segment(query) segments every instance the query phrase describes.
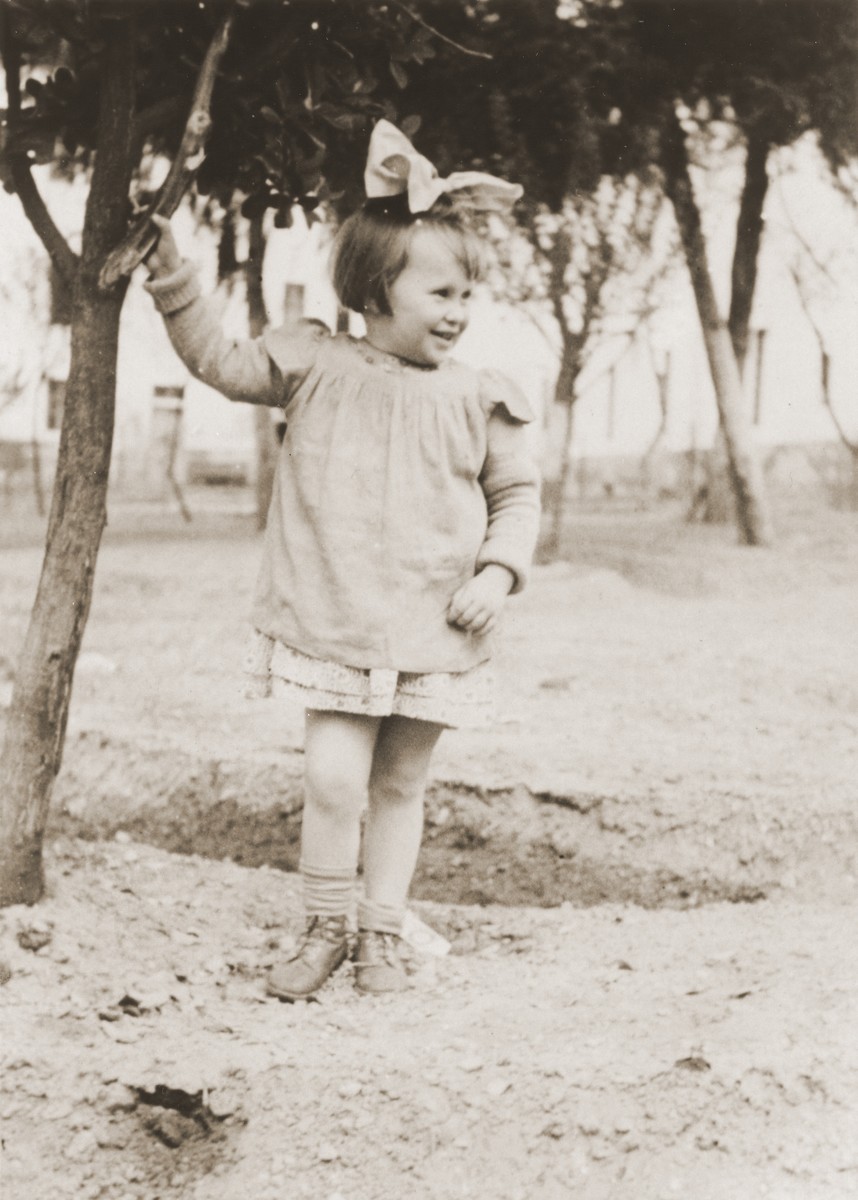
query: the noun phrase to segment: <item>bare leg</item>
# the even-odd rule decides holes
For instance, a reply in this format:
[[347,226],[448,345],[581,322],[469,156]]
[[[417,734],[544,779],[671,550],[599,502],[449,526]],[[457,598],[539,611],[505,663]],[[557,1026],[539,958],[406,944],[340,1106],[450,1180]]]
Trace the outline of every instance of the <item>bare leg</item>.
[[308,710],[306,715],[305,760],[305,791],[301,851],[302,861],[313,866],[356,870],[359,852],[361,815],[367,801],[368,784],[381,719],[354,714]]
[[364,878],[367,901],[394,909],[404,910],[421,843],[423,827],[423,800],[431,756],[443,727],[435,724],[394,715],[383,719],[378,732],[369,782],[369,810],[365,830],[364,853]]
[[376,718],[309,710],[306,719],[305,764],[305,801],[302,828],[301,870],[307,924],[293,956],[269,974],[267,991],[281,1000],[299,1000],[313,996],[348,955],[347,915],[352,901],[358,858],[361,814],[365,804],[376,739],[380,721]]

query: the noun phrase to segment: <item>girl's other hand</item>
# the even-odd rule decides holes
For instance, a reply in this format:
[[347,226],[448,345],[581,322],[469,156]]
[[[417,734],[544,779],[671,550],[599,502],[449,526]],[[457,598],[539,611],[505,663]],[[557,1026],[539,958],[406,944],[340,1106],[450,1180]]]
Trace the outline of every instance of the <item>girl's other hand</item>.
[[488,634],[495,626],[506,599],[514,583],[514,576],[508,569],[498,564],[489,564],[474,577],[456,591],[450,603],[447,614],[448,623],[467,632],[480,635]]
[[146,264],[152,275],[157,277],[169,275],[176,271],[182,264],[182,258],[176,243],[169,220],[157,214],[151,214],[151,221],[161,233],[155,247],[146,260]]

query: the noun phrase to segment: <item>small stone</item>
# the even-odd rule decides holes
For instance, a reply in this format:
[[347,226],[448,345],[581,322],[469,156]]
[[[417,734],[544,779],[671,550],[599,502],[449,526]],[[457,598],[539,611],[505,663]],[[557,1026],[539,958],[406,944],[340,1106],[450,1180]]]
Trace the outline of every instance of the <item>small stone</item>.
[[91,1157],[96,1150],[98,1145],[95,1134],[89,1128],[80,1131],[67,1146],[65,1152],[65,1157],[76,1162],[81,1162]]
[[20,930],[17,935],[18,944],[25,950],[37,952],[50,943],[52,936],[50,928],[46,926],[33,924]]
[[707,1071],[711,1068],[711,1064],[700,1054],[688,1056],[678,1060],[674,1063],[674,1067],[690,1071],[701,1072]]
[[114,835],[114,840],[116,843],[126,845],[132,842],[132,836],[125,830],[117,830]]
[[102,1094],[101,1106],[110,1114],[133,1112],[137,1107],[139,1102],[137,1094],[129,1087],[116,1081],[112,1081]]
[[113,1041],[122,1044],[132,1044],[141,1038],[146,1031],[139,1023],[124,1021],[113,1023],[101,1021],[100,1026],[101,1031]]
[[465,1056],[458,1065],[460,1069],[468,1073],[473,1073],[481,1070],[483,1066],[483,1060],[476,1056]]
[[98,1147],[102,1149],[112,1149],[123,1150],[127,1147],[129,1139],[129,1135],[115,1128],[111,1127],[96,1134],[96,1139]]
[[240,1104],[239,1098],[228,1089],[222,1088],[214,1088],[208,1095],[208,1109],[216,1117],[222,1119],[231,1116],[239,1110]]
[[58,1101],[48,1105],[41,1110],[41,1115],[44,1120],[55,1121],[68,1121],[74,1113],[75,1109],[74,1105],[67,1101]]
[[151,1012],[160,1010],[170,1004],[172,996],[169,990],[162,988],[154,988],[148,991],[142,992],[136,999],[136,1007],[141,1011]]
[[362,1091],[362,1085],[358,1082],[354,1080],[345,1081],[339,1086],[338,1091],[339,1096],[344,1099],[352,1099],[358,1096]]
[[489,1094],[494,1097],[499,1097],[506,1093],[511,1088],[511,1081],[504,1079],[498,1078],[490,1081],[487,1085],[486,1089]]
[[319,1148],[318,1157],[321,1162],[334,1162],[338,1157],[338,1152],[331,1144],[322,1144]]
[[173,1149],[177,1149],[187,1141],[193,1138],[197,1131],[197,1127],[192,1119],[184,1116],[177,1111],[165,1109],[154,1109],[154,1115],[148,1123],[150,1129],[164,1144]]

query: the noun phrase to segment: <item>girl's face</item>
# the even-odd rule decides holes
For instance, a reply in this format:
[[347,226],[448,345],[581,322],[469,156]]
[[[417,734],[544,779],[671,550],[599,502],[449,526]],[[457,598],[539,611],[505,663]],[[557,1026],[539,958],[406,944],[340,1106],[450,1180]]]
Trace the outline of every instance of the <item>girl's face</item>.
[[439,366],[467,327],[472,290],[472,283],[444,235],[430,229],[422,229],[415,232],[410,244],[406,265],[389,288],[388,297],[391,315],[366,312],[367,340],[376,348],[423,366]]

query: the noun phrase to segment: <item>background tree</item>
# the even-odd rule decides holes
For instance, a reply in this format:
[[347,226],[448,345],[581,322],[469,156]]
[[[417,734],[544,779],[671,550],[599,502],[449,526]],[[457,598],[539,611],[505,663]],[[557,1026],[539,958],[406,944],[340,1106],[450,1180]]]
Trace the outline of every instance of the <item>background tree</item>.
[[[570,193],[592,192],[601,175],[625,176],[658,168],[675,214],[698,311],[719,412],[741,540],[761,544],[772,539],[771,523],[742,393],[740,367],[747,342],[771,149],[815,128],[831,164],[844,164],[855,150],[855,64],[858,12],[850,0],[826,0],[810,6],[802,0],[697,0],[692,4],[667,4],[654,0],[607,0],[603,2],[486,0],[443,26],[458,39],[476,34],[492,51],[492,60],[467,66],[443,55],[415,80],[416,110],[428,113],[420,135],[435,145],[442,170],[456,155],[526,180],[529,194],[556,212]],[[693,147],[707,144],[701,133],[718,123],[730,125],[745,145],[745,173],[740,191],[729,316],[722,316],[717,302],[698,192],[694,183]],[[434,107],[424,103],[430,87],[437,98]],[[442,21],[444,5],[436,6],[432,20]]]
[[[858,149],[855,100],[858,11],[848,0],[827,0],[810,6],[798,0],[752,0],[748,3],[701,0],[693,5],[664,7],[661,19],[654,20],[652,0],[628,0],[629,33],[640,68],[626,77],[627,93],[620,106],[640,129],[649,127],[659,142],[658,160],[679,221],[718,400],[720,429],[709,471],[708,518],[726,517],[718,483],[726,459],[745,541],[769,540],[771,535],[756,466],[749,442],[741,380],[746,358],[772,152],[815,129],[824,153],[834,172],[846,164]],[[714,133],[723,138],[725,128],[745,150],[738,201],[726,329],[715,298],[691,167],[704,166]],[[694,150],[703,151],[695,164]]]
[[[36,598],[17,670],[0,765],[0,904],[36,901],[43,892],[42,839],[53,783],[61,763],[74,669],[89,610],[95,566],[104,525],[114,417],[118,329],[128,279],[120,274],[104,288],[98,285],[112,251],[123,241],[131,214],[130,185],[148,147],[174,151],[180,142],[197,71],[228,6],[216,3],[91,0],[34,0],[0,7],[0,36],[8,99],[3,125],[2,172],[71,292],[71,362],[45,553]],[[308,0],[300,5],[270,4],[239,8],[211,107],[214,127],[198,183],[228,206],[236,189],[244,192],[247,216],[270,207],[285,222],[295,202],[312,211],[329,188],[353,187],[371,119],[383,113],[396,119],[397,74],[432,54],[431,33],[402,6],[351,0]],[[79,253],[61,235],[35,183],[33,163],[57,159],[64,170],[85,172],[89,185]]]
[[848,469],[844,481],[840,470],[832,488],[836,501],[847,508],[858,509],[858,425],[843,414],[833,400],[831,384],[834,368],[834,362],[830,349],[827,325],[844,291],[843,276],[850,272],[854,280],[856,263],[854,251],[850,254],[842,249],[822,260],[795,228],[796,248],[788,267],[802,309],[815,338],[819,352],[819,397],[830,418],[842,446],[848,454]]
[[670,223],[663,220],[666,205],[660,189],[634,176],[621,180],[604,177],[593,193],[580,192],[569,196],[556,214],[543,205],[523,204],[517,238],[506,224],[493,239],[501,269],[493,281],[497,295],[531,315],[559,362],[552,400],[564,416],[557,475],[544,495],[549,524],[541,547],[542,554],[556,554],[561,541],[568,481],[571,470],[575,405],[580,396],[582,379],[595,382],[588,372],[598,358],[604,359],[599,373],[613,370],[659,304],[658,287],[676,263],[677,246]]

